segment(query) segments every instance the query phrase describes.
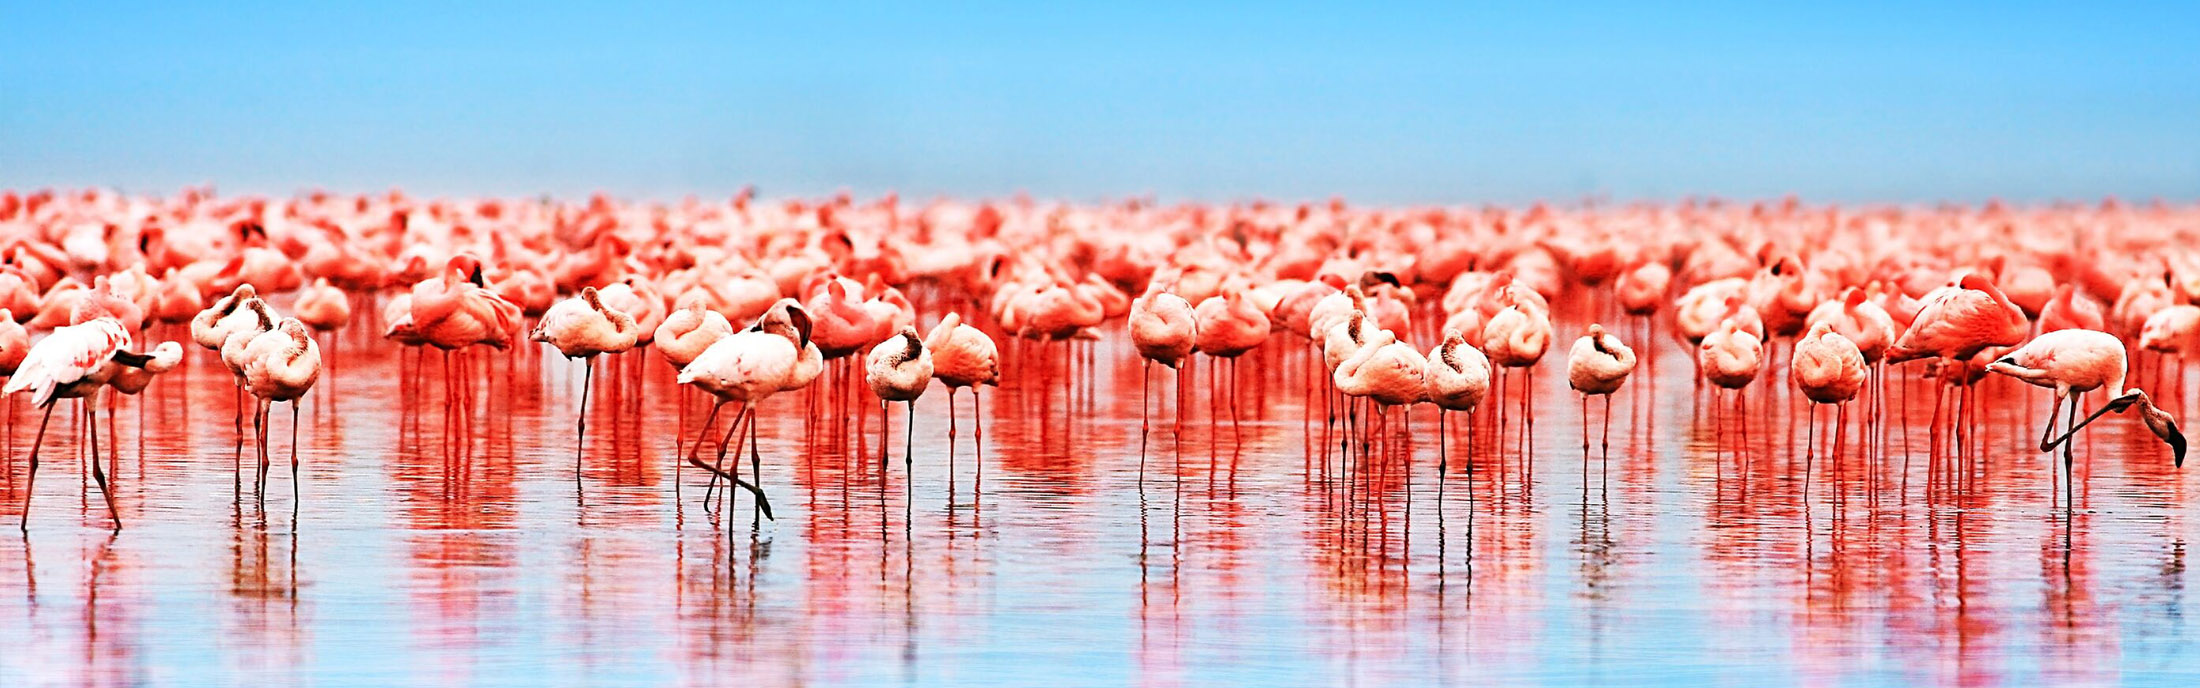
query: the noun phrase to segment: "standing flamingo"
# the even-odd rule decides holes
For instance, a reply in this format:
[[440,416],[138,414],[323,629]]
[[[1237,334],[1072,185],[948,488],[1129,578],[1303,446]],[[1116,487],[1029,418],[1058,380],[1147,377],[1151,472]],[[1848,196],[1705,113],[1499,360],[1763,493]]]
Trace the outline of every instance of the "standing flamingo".
[[[1960,365],[1988,347],[2017,345],[2023,341],[2029,330],[2029,323],[2022,311],[1986,278],[1976,273],[1965,273],[1954,285],[1940,287],[1927,295],[1914,320],[1887,352],[1887,363],[1896,364],[1911,360],[1938,357],[1941,368]],[[1929,433],[1931,451],[1939,450],[1941,407],[1947,384],[1935,384],[1934,412]]]
[[873,347],[866,359],[866,381],[872,392],[880,398],[882,414],[881,471],[886,469],[886,439],[883,435],[884,431],[886,404],[895,401],[905,402],[908,412],[905,430],[905,469],[909,474],[906,479],[913,483],[913,455],[914,401],[922,395],[934,375],[933,359],[913,327],[903,327],[899,334]]
[[[2066,512],[2073,507],[2074,457],[2069,441],[2076,432],[2109,412],[2123,413],[2136,405],[2147,428],[2172,448],[2174,464],[2181,468],[2186,449],[2185,439],[2171,415],[2155,406],[2143,390],[2123,387],[2127,373],[2127,353],[2121,340],[2110,334],[2094,330],[2068,329],[2046,333],[1988,365],[1986,370],[2007,375],[2037,386],[2053,388],[2055,394],[2039,448],[2043,452],[2052,452],[2057,445],[2063,448]],[[2082,394],[2104,389],[2111,399],[2081,422],[2077,420]],[[2056,416],[2053,404],[2069,399],[2068,428],[2061,436],[2055,437]]]
[[[1222,294],[1204,299],[1195,309],[1195,320],[1201,325],[1196,328],[1195,350],[1214,358],[1230,361],[1229,390],[1234,434],[1238,427],[1238,402],[1236,390],[1236,361],[1241,355],[1265,342],[1272,328],[1269,318],[1244,297],[1240,289],[1226,286]],[[1224,392],[1211,389],[1211,396],[1219,396]],[[1220,371],[1221,365],[1218,359],[1215,369]]]
[[[1160,281],[1156,280],[1145,294],[1135,299],[1128,314],[1127,323],[1132,343],[1144,361],[1141,372],[1141,443],[1139,480],[1142,486],[1149,424],[1150,378],[1152,364],[1158,363],[1172,370],[1180,370],[1184,361],[1191,355],[1198,337],[1198,322],[1194,308],[1183,298],[1164,289]],[[1182,382],[1180,377],[1177,382],[1181,389]]]
[[575,467],[577,484],[581,477],[583,448],[585,444],[587,407],[596,355],[622,353],[635,347],[641,327],[627,313],[605,306],[594,287],[585,287],[579,297],[558,302],[545,313],[530,336],[532,341],[549,343],[567,358],[583,358],[585,371],[577,425]]
[[1867,357],[1859,347],[1847,337],[1833,330],[1832,323],[1822,320],[1813,323],[1807,333],[1795,343],[1789,370],[1794,384],[1812,404],[1806,443],[1805,496],[1807,509],[1808,488],[1815,448],[1815,433],[1818,405],[1836,404],[1834,462],[1841,459],[1841,438],[1845,436],[1846,404],[1857,396],[1869,379]]
[[983,412],[979,398],[982,385],[998,386],[1000,377],[998,347],[990,337],[977,328],[963,323],[958,313],[951,312],[928,332],[924,341],[933,358],[934,376],[948,388],[950,397],[950,457],[956,436],[954,416],[955,394],[959,388],[970,387],[973,395],[974,439],[980,481],[983,474]]
[[[678,383],[693,385],[718,397],[710,417],[728,401],[741,401],[744,406],[720,445],[719,464],[723,464],[724,452],[747,422],[752,465],[760,473],[760,454],[755,437],[756,404],[785,388],[803,357],[803,349],[809,345],[810,317],[800,306],[784,302],[771,308],[751,329],[722,338],[701,353],[678,375]],[[737,469],[729,473],[721,466],[701,461],[698,454],[690,454],[689,462],[751,493],[763,518],[773,518],[768,499],[758,485],[739,479]],[[703,429],[706,437],[711,425],[707,419]],[[699,454],[702,438],[698,438],[695,447]]]
[[[1429,352],[1425,380],[1427,397],[1439,410],[1439,499],[1443,488],[1442,477],[1448,473],[1448,434],[1445,428],[1446,417],[1453,411],[1472,412],[1484,399],[1489,391],[1491,368],[1486,356],[1479,350],[1467,345],[1459,332],[1449,332],[1443,342]],[[1471,461],[1473,424],[1470,417],[1468,438],[1470,490],[1472,471]]]
[[1591,324],[1586,335],[1576,340],[1569,351],[1567,370],[1569,385],[1582,395],[1583,439],[1584,458],[1589,447],[1589,438],[1587,424],[1588,396],[1602,396],[1604,400],[1602,444],[1608,458],[1611,395],[1623,385],[1636,366],[1637,356],[1629,347],[1605,331],[1600,324]]
[[244,347],[242,373],[247,388],[259,401],[255,426],[259,450],[258,487],[263,490],[269,463],[266,420],[268,407],[277,402],[288,402],[293,408],[293,421],[290,448],[295,501],[301,488],[298,483],[297,433],[300,398],[313,387],[323,366],[319,349],[307,325],[296,318],[285,318],[277,327],[253,337]]
[[31,391],[33,405],[45,409],[30,455],[21,528],[26,534],[29,509],[45,429],[50,421],[54,402],[64,398],[90,399],[82,405],[93,444],[92,474],[101,490],[117,533],[123,526],[97,452],[97,394],[122,366],[144,366],[149,358],[129,351],[131,340],[121,322],[99,313],[81,323],[63,326],[31,347],[4,387],[0,387],[0,395]]

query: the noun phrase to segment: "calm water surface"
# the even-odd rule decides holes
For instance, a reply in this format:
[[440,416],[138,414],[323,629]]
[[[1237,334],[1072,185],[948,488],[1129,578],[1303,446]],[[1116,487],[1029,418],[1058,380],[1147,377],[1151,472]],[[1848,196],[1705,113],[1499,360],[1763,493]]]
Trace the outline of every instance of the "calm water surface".
[[[1888,429],[1885,456],[1866,459],[1857,407],[1842,461],[1813,457],[1806,503],[1801,402],[1761,384],[1743,406],[1693,390],[1687,354],[1669,344],[1612,403],[1611,449],[1584,462],[1581,405],[1561,380],[1562,346],[1534,379],[1508,383],[1507,412],[1452,417],[1448,469],[1439,479],[1435,412],[1388,413],[1380,440],[1348,464],[1323,427],[1323,397],[1307,392],[1303,346],[1270,345],[1217,376],[1208,363],[1188,372],[1181,434],[1169,371],[1153,373],[1152,427],[1140,486],[1141,366],[1115,332],[1069,372],[1060,349],[1010,357],[1011,384],[984,394],[983,460],[972,459],[971,395],[963,393],[951,473],[946,395],[937,386],[917,405],[914,478],[901,468],[902,409],[893,409],[891,468],[880,478],[877,404],[865,392],[785,395],[763,406],[763,477],[779,519],[756,525],[745,497],[727,518],[701,507],[699,471],[673,469],[678,430],[700,423],[701,401],[682,411],[669,369],[653,351],[598,368],[583,476],[576,485],[572,443],[582,368],[561,359],[499,354],[474,358],[459,402],[445,392],[442,359],[355,337],[326,345],[335,367],[301,415],[302,483],[289,480],[289,409],[274,411],[274,467],[264,501],[236,479],[233,385],[209,354],[122,406],[115,428],[123,533],[113,537],[65,409],[53,423],[25,537],[16,535],[35,413],[16,404],[0,498],[0,685],[264,684],[561,685],[642,684],[1455,684],[2194,684],[2200,657],[2186,618],[2191,482],[2135,424],[2106,421],[2078,453],[2078,505],[2066,523],[2049,462],[2029,451],[2048,397],[1998,380],[1987,384],[1963,462],[1928,458],[1929,387],[1897,384],[1886,398],[1916,429]],[[1532,391],[1532,430],[1520,405]]]

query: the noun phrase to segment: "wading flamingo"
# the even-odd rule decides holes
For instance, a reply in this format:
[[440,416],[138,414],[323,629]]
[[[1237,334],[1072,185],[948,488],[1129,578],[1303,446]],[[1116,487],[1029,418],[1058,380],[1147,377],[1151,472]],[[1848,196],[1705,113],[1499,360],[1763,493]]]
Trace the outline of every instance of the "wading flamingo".
[[577,425],[575,465],[577,484],[581,477],[583,448],[585,443],[587,407],[596,355],[619,354],[632,349],[636,344],[641,327],[625,312],[605,306],[595,288],[586,286],[578,297],[557,302],[543,316],[530,336],[532,341],[550,344],[568,359],[579,358],[584,360],[584,378]]
[[242,374],[246,387],[260,402],[255,417],[255,429],[259,452],[258,483],[263,492],[269,463],[267,444],[267,412],[274,402],[288,402],[294,411],[290,449],[295,501],[299,494],[297,446],[297,430],[299,415],[299,399],[311,389],[319,377],[322,365],[319,349],[307,325],[295,318],[285,318],[277,327],[254,337],[244,346]]
[[1569,351],[1567,373],[1570,387],[1582,395],[1583,441],[1584,457],[1590,445],[1587,424],[1589,396],[1604,397],[1602,444],[1608,458],[1609,442],[1609,416],[1611,396],[1623,385],[1636,366],[1637,356],[1629,347],[1605,331],[1600,324],[1591,324],[1586,335],[1576,340]]
[[34,493],[39,454],[55,401],[66,398],[83,399],[84,415],[92,439],[91,470],[106,502],[117,533],[123,528],[97,451],[97,394],[122,366],[144,366],[149,358],[129,351],[132,342],[120,321],[100,314],[81,323],[61,327],[31,347],[0,393],[32,392],[32,405],[46,409],[31,450],[24,494],[22,530],[27,533],[30,496]]
[[785,301],[769,310],[751,329],[722,338],[696,357],[678,376],[678,383],[691,384],[718,397],[688,462],[752,493],[762,518],[774,518],[768,500],[758,485],[738,479],[738,470],[729,473],[720,466],[699,460],[702,439],[707,436],[719,408],[729,401],[741,401],[744,406],[720,444],[718,464],[722,464],[728,447],[747,422],[747,439],[754,472],[760,473],[760,457],[754,428],[757,404],[787,386],[808,345],[811,322],[807,313],[799,306]]
[[951,312],[927,333],[924,342],[933,359],[934,376],[948,388],[950,397],[950,460],[954,456],[953,449],[957,432],[954,413],[956,390],[969,386],[973,395],[974,443],[979,481],[983,474],[983,412],[980,400],[980,385],[998,386],[1000,377],[998,348],[994,341],[982,331],[963,322],[958,313]]
[[880,398],[882,411],[881,466],[882,475],[887,467],[885,427],[889,422],[885,416],[888,402],[904,402],[907,407],[907,423],[905,427],[905,469],[909,474],[906,479],[913,483],[913,453],[914,403],[928,387],[934,374],[933,359],[913,327],[903,327],[898,335],[874,346],[865,361],[866,383],[874,394]]
[[[2074,457],[2069,441],[2076,432],[2111,411],[2121,414],[2136,405],[2147,428],[2172,448],[2174,464],[2181,468],[2186,449],[2185,439],[2171,415],[2155,406],[2143,390],[2124,387],[2127,371],[2127,355],[2122,341],[2109,333],[2091,330],[2069,329],[2046,333],[1986,366],[1988,371],[2008,375],[2034,385],[2053,389],[2055,394],[2039,448],[2043,452],[2052,452],[2058,446],[2062,447],[2066,512],[2073,507]],[[2077,420],[2082,394],[2103,389],[2111,399],[2082,421]],[[2054,405],[2068,398],[2068,428],[2061,436],[2055,436],[2056,418]]]
[[[1127,325],[1133,345],[1143,359],[1141,374],[1141,443],[1139,481],[1143,484],[1145,457],[1150,424],[1150,379],[1152,364],[1158,363],[1172,370],[1180,370],[1184,361],[1191,355],[1198,337],[1198,321],[1192,305],[1180,296],[1166,290],[1160,280],[1155,280],[1145,294],[1134,300],[1127,317]],[[1181,389],[1181,378],[1177,382]]]

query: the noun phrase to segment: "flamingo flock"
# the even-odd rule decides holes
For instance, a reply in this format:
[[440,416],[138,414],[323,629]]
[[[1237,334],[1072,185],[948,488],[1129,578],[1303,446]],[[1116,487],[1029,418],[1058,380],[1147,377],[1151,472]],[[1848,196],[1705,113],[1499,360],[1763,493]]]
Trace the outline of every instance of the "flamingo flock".
[[[411,352],[439,351],[446,393],[514,349],[534,346],[585,362],[575,436],[576,482],[587,446],[590,388],[639,384],[643,352],[654,347],[684,385],[713,399],[700,428],[674,431],[671,463],[704,471],[706,505],[747,492],[759,518],[771,518],[757,433],[767,398],[809,390],[806,414],[868,407],[849,391],[868,390],[880,412],[879,472],[885,474],[890,403],[905,404],[904,470],[915,470],[915,406],[935,380],[948,391],[950,461],[958,444],[961,390],[970,390],[976,471],[984,476],[982,389],[1031,369],[1068,389],[1101,341],[1126,337],[1141,360],[1141,411],[1149,411],[1154,363],[1171,371],[1178,415],[1194,393],[1239,417],[1238,367],[1297,365],[1309,369],[1305,423],[1361,464],[1402,460],[1368,452],[1425,405],[1436,409],[1441,471],[1449,471],[1451,415],[1466,413],[1470,456],[1476,425],[1533,437],[1536,372],[1557,364],[1580,401],[1584,466],[1593,444],[1609,453],[1613,398],[1659,346],[1692,352],[1699,397],[1740,407],[1796,392],[1812,406],[1835,407],[1834,461],[1845,460],[1849,406],[1863,401],[1865,460],[1885,460],[1889,376],[1933,385],[1928,454],[1961,457],[1989,374],[2053,390],[2038,451],[2061,451],[2069,490],[2072,436],[2103,416],[2133,411],[2181,467],[2186,442],[2171,413],[2135,384],[2143,352],[2151,385],[2176,385],[2200,338],[2200,208],[2126,203],[1904,207],[1707,202],[1575,207],[1357,207],[1342,203],[1159,204],[1145,199],[1106,204],[819,199],[766,202],[747,192],[719,201],[425,199],[403,193],[228,197],[200,187],[163,197],[95,190],[0,192],[0,374],[50,420],[55,403],[73,398],[90,422],[108,388],[133,395],[185,361],[183,346],[152,333],[183,333],[232,372],[239,402],[233,423],[241,477],[246,394],[254,398],[255,492],[265,493],[270,405],[292,404],[292,481],[296,495],[298,405],[338,355],[320,340],[364,327]],[[122,521],[98,461],[89,461],[117,531]],[[723,435],[713,427],[725,404],[741,404]],[[1589,435],[1592,397],[1601,402],[1601,439]],[[1546,362],[1558,336],[1572,339],[1562,362]],[[1152,423],[1140,424],[1140,486]],[[35,477],[45,420],[27,458]],[[1195,368],[1229,371],[1201,387]],[[599,384],[599,360],[617,373]],[[1016,363],[1061,360],[1061,369]]]

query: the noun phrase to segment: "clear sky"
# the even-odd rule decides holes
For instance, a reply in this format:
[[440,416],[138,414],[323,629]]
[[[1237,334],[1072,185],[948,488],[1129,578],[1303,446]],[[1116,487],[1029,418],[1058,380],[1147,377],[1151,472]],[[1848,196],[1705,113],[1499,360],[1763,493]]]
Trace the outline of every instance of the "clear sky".
[[578,5],[544,1],[448,8],[441,2],[382,2],[335,10],[317,3],[125,4],[97,10],[0,0],[0,187],[100,184],[151,192],[209,180],[230,191],[377,190],[395,185],[431,194],[580,194],[599,189],[634,197],[720,196],[751,182],[768,195],[901,190],[905,196],[1030,194],[1084,200],[1150,194],[1166,199],[1345,198],[1373,202],[1447,202],[1800,194],[1810,199],[1903,201],[2125,197],[2200,199],[2200,2],[2125,5],[1994,3],[1917,8],[1901,3],[1772,8],[1761,2],[1683,5],[1550,3],[1540,10],[1407,2],[1372,9],[1265,2],[1235,8],[1127,1],[1057,9],[1048,3],[813,6],[809,3]]

